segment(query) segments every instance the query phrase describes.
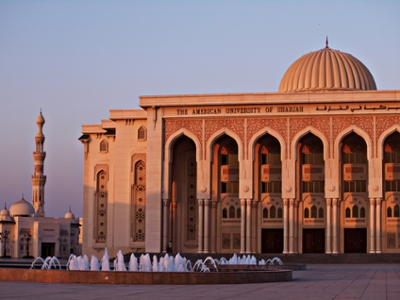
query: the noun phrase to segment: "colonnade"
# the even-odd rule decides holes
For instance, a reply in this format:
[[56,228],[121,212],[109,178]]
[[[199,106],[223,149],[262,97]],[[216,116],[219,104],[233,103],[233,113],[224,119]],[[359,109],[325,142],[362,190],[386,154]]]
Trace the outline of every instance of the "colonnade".
[[[283,203],[283,254],[290,254],[298,253],[298,212],[299,202],[293,198],[284,198]],[[326,214],[325,237],[325,253],[330,254],[339,254],[339,241],[340,223],[339,219],[340,203],[339,198],[326,198]],[[215,221],[211,215],[211,206],[216,210],[216,204],[208,199],[198,199],[198,253],[208,253],[212,252],[210,246],[211,235],[215,236],[211,233],[212,223],[215,228]],[[240,199],[241,214],[240,225],[240,253],[253,253],[257,250],[252,248],[253,232],[252,227],[255,207],[252,199]],[[369,228],[370,253],[382,253],[382,244],[381,240],[382,232],[381,225],[382,219],[381,202],[382,198],[369,198],[370,205]],[[169,243],[170,203],[170,199],[163,199],[163,251],[166,251]]]
[[[298,253],[298,212],[299,202],[292,198],[285,198],[283,201],[283,254],[289,254]],[[216,204],[208,199],[198,199],[198,253],[209,253],[216,250],[210,248],[211,240],[216,237],[211,233],[212,223],[215,227],[215,221],[211,215],[211,205],[216,211]],[[339,213],[340,202],[338,198],[326,198],[326,214],[325,237],[325,253],[334,254],[339,254],[339,232],[340,228]],[[252,253],[257,251],[252,248],[252,239],[253,210],[256,204],[252,199],[240,199],[241,218],[240,221],[240,253]],[[370,198],[370,213],[369,222],[370,246],[369,253],[382,253],[382,228],[381,230],[382,215],[381,198]],[[171,201],[168,199],[163,199],[163,252],[167,251],[168,243],[169,245],[170,207]]]

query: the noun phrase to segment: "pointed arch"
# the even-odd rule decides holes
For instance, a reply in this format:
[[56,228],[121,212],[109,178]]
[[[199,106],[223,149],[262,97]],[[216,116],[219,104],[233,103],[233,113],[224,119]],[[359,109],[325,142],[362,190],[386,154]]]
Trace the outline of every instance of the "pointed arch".
[[400,133],[400,126],[398,125],[393,125],[393,126],[386,130],[378,137],[377,144],[377,157],[379,160],[383,160],[384,155],[384,151],[383,147],[386,140],[390,135],[396,132]]
[[185,128],[181,128],[181,129],[172,134],[165,143],[164,151],[165,155],[166,161],[170,163],[172,160],[171,153],[172,155],[172,149],[174,144],[180,137],[185,136],[190,139],[195,143],[196,147],[196,160],[197,162],[201,160],[202,159],[201,154],[201,143],[197,136],[193,133]]
[[211,163],[213,160],[213,147],[215,143],[218,139],[224,135],[226,135],[230,137],[237,143],[238,147],[238,156],[239,162],[243,160],[243,142],[239,136],[237,134],[230,130],[226,128],[222,128],[214,133],[210,137],[206,142],[206,157],[208,157]]
[[107,230],[108,198],[108,177],[106,172],[102,168],[96,175],[96,214],[95,219],[96,221],[95,240],[98,243],[105,243],[107,240]]
[[145,227],[146,219],[145,221],[146,213],[146,163],[142,160],[137,160],[134,165],[134,178],[133,193],[132,210],[132,214],[134,218],[133,223],[134,226],[132,234],[134,242],[145,242]]
[[281,149],[281,161],[284,161],[286,158],[286,144],[285,140],[279,133],[274,130],[273,130],[268,127],[267,127],[260,130],[253,135],[250,139],[248,145],[248,149],[251,149],[249,160],[254,161],[255,159],[255,146],[258,140],[264,136],[264,135],[268,134],[277,139],[280,145]]
[[297,133],[293,138],[291,142],[291,148],[294,152],[293,151],[293,155],[290,156],[294,158],[294,162],[298,160],[298,151],[293,150],[298,148],[297,147],[297,146],[301,139],[308,134],[312,134],[321,140],[323,145],[324,161],[327,161],[329,158],[329,142],[327,138],[322,132],[311,126],[307,126],[307,127]]
[[[367,159],[369,162],[372,158],[372,146],[373,144],[370,136],[364,131],[358,127],[357,127],[353,125],[340,132],[338,135],[335,140],[334,145],[334,156],[335,158],[339,158],[341,149],[340,150],[340,145],[344,138],[346,137],[353,132],[358,135],[363,139],[366,144],[367,148]],[[339,163],[339,159],[336,159],[337,163]]]

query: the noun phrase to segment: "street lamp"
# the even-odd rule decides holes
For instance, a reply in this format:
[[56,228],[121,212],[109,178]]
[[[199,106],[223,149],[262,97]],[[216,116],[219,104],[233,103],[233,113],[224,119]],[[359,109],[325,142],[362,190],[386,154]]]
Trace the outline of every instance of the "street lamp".
[[2,232],[0,232],[0,241],[4,240],[4,246],[3,253],[3,257],[6,257],[6,248],[8,236],[9,232],[8,231],[4,231],[4,233]]
[[31,239],[31,237],[32,237],[30,233],[28,233],[24,235],[26,242],[27,246],[26,251],[27,249],[27,258],[29,258],[29,243]]

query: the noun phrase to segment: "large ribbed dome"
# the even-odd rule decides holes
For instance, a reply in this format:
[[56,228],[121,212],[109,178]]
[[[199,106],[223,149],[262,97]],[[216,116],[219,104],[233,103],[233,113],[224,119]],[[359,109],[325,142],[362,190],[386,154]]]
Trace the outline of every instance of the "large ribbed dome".
[[282,78],[278,92],[302,92],[325,91],[342,91],[365,90],[376,90],[376,85],[373,76],[364,64],[350,54],[345,53],[329,48],[327,43],[325,48],[302,56],[290,66]]

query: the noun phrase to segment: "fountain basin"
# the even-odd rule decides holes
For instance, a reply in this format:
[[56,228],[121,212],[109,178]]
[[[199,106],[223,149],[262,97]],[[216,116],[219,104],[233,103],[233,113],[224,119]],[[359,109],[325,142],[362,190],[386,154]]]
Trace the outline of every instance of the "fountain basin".
[[82,271],[60,270],[41,270],[33,269],[25,270],[0,268],[0,281],[33,282],[60,283],[97,284],[140,284],[144,285],[151,284],[170,284],[174,285],[205,284],[238,284],[289,281],[292,280],[292,270],[258,270],[209,272],[139,272],[117,271]]

